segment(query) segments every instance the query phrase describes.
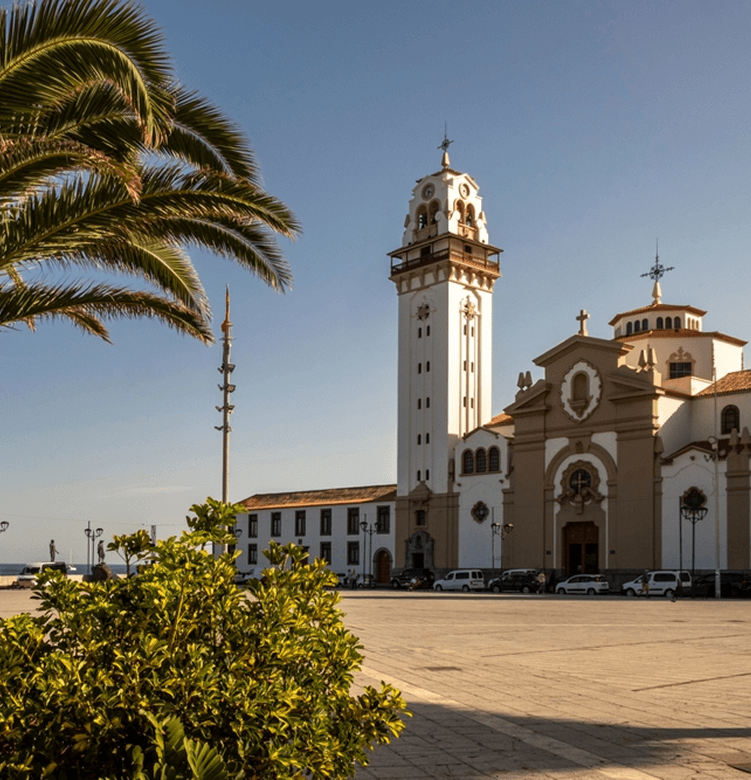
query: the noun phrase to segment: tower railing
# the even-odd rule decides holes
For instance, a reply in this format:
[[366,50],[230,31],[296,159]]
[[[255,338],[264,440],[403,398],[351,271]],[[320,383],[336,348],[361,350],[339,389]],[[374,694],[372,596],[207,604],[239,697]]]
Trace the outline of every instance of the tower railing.
[[482,258],[465,252],[452,249],[444,249],[440,251],[405,260],[399,256],[391,256],[391,276],[443,261],[448,260],[478,269],[491,271],[497,273],[500,266],[499,262],[486,257]]

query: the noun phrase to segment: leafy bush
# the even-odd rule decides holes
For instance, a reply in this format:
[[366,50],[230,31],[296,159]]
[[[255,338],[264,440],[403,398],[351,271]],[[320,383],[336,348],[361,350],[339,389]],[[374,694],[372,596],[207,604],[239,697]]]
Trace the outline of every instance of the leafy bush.
[[193,507],[188,531],[151,547],[145,534],[117,538],[111,545],[142,564],[137,576],[100,582],[75,583],[56,573],[42,575],[35,589],[42,611],[0,621],[0,775],[4,778],[52,777],[67,780],[157,780],[247,778],[345,778],[353,775],[355,762],[367,764],[366,751],[400,733],[405,704],[398,691],[384,684],[350,696],[353,674],[361,662],[358,640],[342,624],[337,592],[328,588],[336,579],[319,560],[307,565],[305,550],[271,543],[266,555],[272,565],[244,591],[234,583],[233,555],[214,556],[204,547],[234,542],[228,530],[240,508],[208,499],[207,504]]

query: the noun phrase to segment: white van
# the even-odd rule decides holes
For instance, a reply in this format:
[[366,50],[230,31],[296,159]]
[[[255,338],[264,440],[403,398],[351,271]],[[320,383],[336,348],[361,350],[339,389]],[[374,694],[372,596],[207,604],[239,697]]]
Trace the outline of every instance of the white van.
[[[679,591],[678,571],[660,570],[648,572],[622,585],[621,590],[626,596],[632,597],[642,595],[648,596],[653,595],[670,597]],[[691,589],[691,574],[685,570],[680,573],[681,591],[686,595]]]
[[455,570],[450,572],[442,579],[436,580],[432,588],[437,591],[448,590],[460,590],[466,592],[473,590],[485,590],[485,582],[482,572],[478,570]]
[[37,575],[44,570],[50,569],[62,572],[66,577],[68,572],[73,570],[73,567],[68,567],[66,563],[61,561],[50,562],[34,562],[26,564],[17,577],[17,584],[22,587],[31,587]]

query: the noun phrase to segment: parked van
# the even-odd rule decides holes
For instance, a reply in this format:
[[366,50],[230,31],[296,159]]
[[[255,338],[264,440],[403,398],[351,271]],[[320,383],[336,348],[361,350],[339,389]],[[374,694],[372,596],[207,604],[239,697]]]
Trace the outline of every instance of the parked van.
[[34,562],[26,564],[17,577],[17,584],[22,587],[31,587],[37,575],[43,571],[49,569],[62,572],[66,577],[68,572],[73,570],[73,567],[68,567],[66,563],[61,561],[53,562]]
[[[679,571],[673,571],[661,570],[648,572],[633,580],[622,585],[621,590],[625,595],[630,597],[642,595],[648,596],[653,595],[671,597],[679,590]],[[680,581],[682,593],[687,594],[691,588],[691,574],[685,570],[680,573]]]
[[481,571],[477,570],[455,570],[450,572],[442,579],[436,580],[432,588],[437,591],[448,590],[460,590],[466,592],[473,590],[485,590],[485,584],[484,577]]

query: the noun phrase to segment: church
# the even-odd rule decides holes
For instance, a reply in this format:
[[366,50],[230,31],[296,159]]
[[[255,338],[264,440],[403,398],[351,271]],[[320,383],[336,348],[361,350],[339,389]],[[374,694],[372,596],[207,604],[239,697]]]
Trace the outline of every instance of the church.
[[665,271],[657,256],[649,275],[654,281],[651,302],[613,315],[611,339],[588,336],[586,311],[580,312],[572,335],[532,361],[545,375],[533,384],[530,371],[520,373],[514,399],[496,416],[491,409],[493,289],[500,278],[500,248],[490,243],[489,224],[475,178],[452,168],[445,141],[441,169],[418,180],[409,201],[400,248],[390,252],[390,273],[398,298],[398,415],[396,484],[257,495],[241,501],[248,511],[236,519],[240,534],[238,571],[253,576],[264,568],[263,550],[270,539],[303,545],[338,573],[352,570],[386,584],[393,570],[425,566],[440,575],[453,568],[482,568],[487,574],[505,568],[537,568],[556,578],[579,572],[599,572],[621,581],[647,568],[746,569],[751,566],[751,437],[746,426],[751,418],[751,372],[743,369],[743,340],[704,327],[706,312],[692,305],[663,303],[660,279]]

